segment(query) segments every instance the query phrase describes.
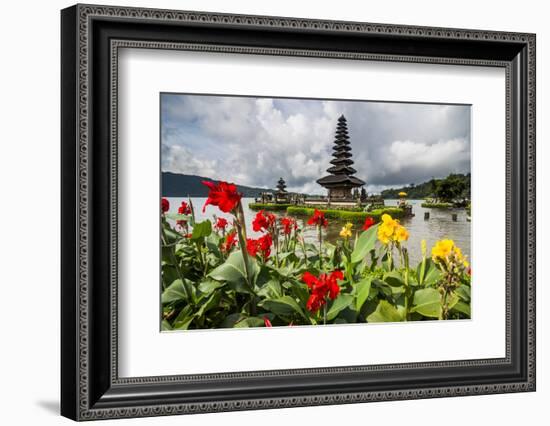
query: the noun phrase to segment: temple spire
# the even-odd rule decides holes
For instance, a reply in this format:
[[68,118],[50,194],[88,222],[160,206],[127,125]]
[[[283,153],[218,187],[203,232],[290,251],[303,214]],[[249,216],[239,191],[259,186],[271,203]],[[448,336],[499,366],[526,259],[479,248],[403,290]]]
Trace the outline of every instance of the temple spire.
[[332,155],[333,159],[329,162],[333,165],[326,170],[330,174],[316,181],[321,185],[328,189],[330,198],[352,199],[351,192],[352,188],[363,186],[365,182],[355,177],[356,170],[351,166],[353,163],[349,133],[347,127],[347,120],[343,114],[338,118]]
[[277,189],[279,194],[283,194],[287,192],[286,189],[286,183],[282,177],[281,176],[277,183]]

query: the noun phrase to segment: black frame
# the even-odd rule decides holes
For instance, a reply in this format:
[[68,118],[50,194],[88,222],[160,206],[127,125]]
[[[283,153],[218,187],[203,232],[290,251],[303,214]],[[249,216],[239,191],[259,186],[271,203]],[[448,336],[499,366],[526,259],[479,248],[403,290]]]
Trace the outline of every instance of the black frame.
[[[62,88],[61,146],[62,178],[61,386],[61,414],[75,420],[80,420],[267,408],[526,391],[535,391],[535,35],[531,34],[298,19],[84,5],[76,5],[61,12]],[[507,336],[506,358],[372,366],[356,366],[183,376],[119,378],[117,371],[117,294],[116,279],[117,235],[116,208],[117,198],[116,137],[117,51],[123,47],[225,51],[244,54],[289,55],[340,58],[344,60],[373,60],[493,66],[506,68],[507,112],[506,222]]]

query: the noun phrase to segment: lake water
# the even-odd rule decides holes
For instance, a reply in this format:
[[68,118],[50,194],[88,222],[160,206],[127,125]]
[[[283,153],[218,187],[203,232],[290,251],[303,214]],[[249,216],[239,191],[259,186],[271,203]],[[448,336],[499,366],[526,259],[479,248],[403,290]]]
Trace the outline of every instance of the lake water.
[[[466,219],[466,213],[464,209],[426,209],[421,207],[422,200],[407,200],[413,207],[414,216],[401,219],[401,223],[409,230],[409,238],[406,243],[410,256],[411,264],[416,265],[421,259],[421,240],[426,239],[429,251],[437,240],[446,238],[453,239],[456,245],[461,248],[463,253],[468,256],[470,261],[470,238],[471,232],[470,223]],[[206,198],[191,198],[195,210],[196,220],[201,221],[207,219],[212,219],[213,215],[230,219],[232,215],[222,213],[217,207],[207,206],[204,212],[202,211]],[[323,230],[323,237],[332,243],[339,238],[339,232],[346,221],[334,219],[329,219],[329,226]],[[253,238],[262,234],[256,233],[251,228],[252,220],[257,212],[248,208],[249,204],[254,202],[253,198],[242,198],[248,236]],[[317,242],[317,232],[315,227],[306,225],[307,217],[295,217],[300,227],[304,229],[303,234],[306,241]],[[176,212],[182,200],[188,202],[187,198],[169,198],[171,212]],[[398,200],[385,200],[386,206],[396,206]],[[424,214],[427,210],[430,214],[430,220],[424,220]],[[452,219],[452,214],[457,214],[458,218],[455,223]],[[275,212],[277,216],[285,215],[285,212]],[[353,230],[358,230],[360,225],[356,224]]]

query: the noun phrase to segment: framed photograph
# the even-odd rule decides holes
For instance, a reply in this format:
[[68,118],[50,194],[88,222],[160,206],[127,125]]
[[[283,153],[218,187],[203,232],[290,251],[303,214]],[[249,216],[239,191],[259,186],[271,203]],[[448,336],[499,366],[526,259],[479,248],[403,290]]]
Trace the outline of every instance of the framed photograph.
[[61,413],[69,419],[84,420],[471,395],[535,390],[535,34],[115,7],[77,5],[61,11],[62,47],[62,368]]

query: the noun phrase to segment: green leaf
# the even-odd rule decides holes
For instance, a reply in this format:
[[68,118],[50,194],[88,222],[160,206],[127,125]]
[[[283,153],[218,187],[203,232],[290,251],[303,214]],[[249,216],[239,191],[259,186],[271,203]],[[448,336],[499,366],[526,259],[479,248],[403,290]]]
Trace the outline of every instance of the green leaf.
[[198,240],[202,238],[207,237],[212,233],[212,226],[210,220],[206,220],[202,222],[200,222],[195,224],[193,228],[191,240]]
[[173,322],[172,326],[174,330],[187,330],[189,326],[192,322],[194,318],[192,306],[188,305],[181,310]]
[[225,283],[213,280],[208,280],[201,282],[199,285],[199,290],[203,293],[207,294],[211,293],[215,290],[224,286],[226,284]]
[[358,262],[365,258],[369,252],[375,248],[376,239],[377,235],[377,231],[379,224],[373,226],[366,231],[362,232],[358,239],[353,251],[351,255],[351,259],[352,263]]
[[222,295],[221,292],[215,292],[201,305],[200,309],[196,312],[195,316],[200,317],[204,315],[207,311],[214,308],[218,306],[220,300]]
[[234,328],[242,328],[257,327],[264,326],[264,321],[262,318],[254,317],[248,317],[238,321],[234,324]]
[[421,285],[425,287],[429,287],[435,285],[441,278],[441,274],[440,270],[436,267],[434,263],[431,259],[427,258],[424,271],[424,275],[421,277],[421,265],[420,263],[417,269],[417,275],[418,281]]
[[307,319],[307,317],[302,309],[298,304],[295,299],[289,296],[283,296],[276,299],[267,299],[261,302],[260,304],[263,308],[276,314],[282,316],[288,316],[297,313],[305,319]]
[[351,294],[340,294],[332,303],[327,313],[327,320],[332,320],[337,317],[340,312],[352,304],[354,299]]
[[186,215],[174,213],[166,213],[165,216],[170,219],[175,220],[183,220],[188,221],[192,218],[191,217],[190,215]]
[[[219,281],[225,281],[231,284],[236,291],[250,293],[250,289],[247,286],[246,281],[247,283],[246,271],[244,265],[244,260],[240,250],[231,253],[227,260],[222,264],[209,273],[209,277]],[[255,260],[248,257],[248,264],[251,275],[253,278],[258,272],[258,266]]]
[[403,321],[403,316],[398,309],[385,300],[380,300],[377,306],[375,311],[367,317],[367,322],[399,322]]
[[170,324],[167,320],[163,319],[161,325],[161,331],[168,331],[172,330],[172,328]]
[[161,300],[162,304],[165,304],[181,300],[187,300],[185,294],[185,290],[181,279],[178,278],[167,288],[162,292]]
[[468,303],[471,299],[471,290],[469,286],[465,285],[460,285],[456,290],[457,295],[463,300]]
[[404,281],[402,276],[400,272],[394,270],[389,272],[385,273],[384,277],[384,281],[388,284],[393,287],[397,287],[404,286]]
[[468,316],[469,317],[471,316],[471,312],[470,305],[464,302],[460,301],[459,301],[454,305],[453,309]]
[[413,303],[414,307],[411,309],[411,312],[417,312],[427,317],[435,318],[439,318],[441,311],[441,298],[438,290],[431,288],[427,288],[418,290],[414,294]]
[[371,277],[367,277],[362,280],[356,284],[356,303],[355,305],[358,312],[361,308],[366,300],[367,300],[370,293],[372,279]]

